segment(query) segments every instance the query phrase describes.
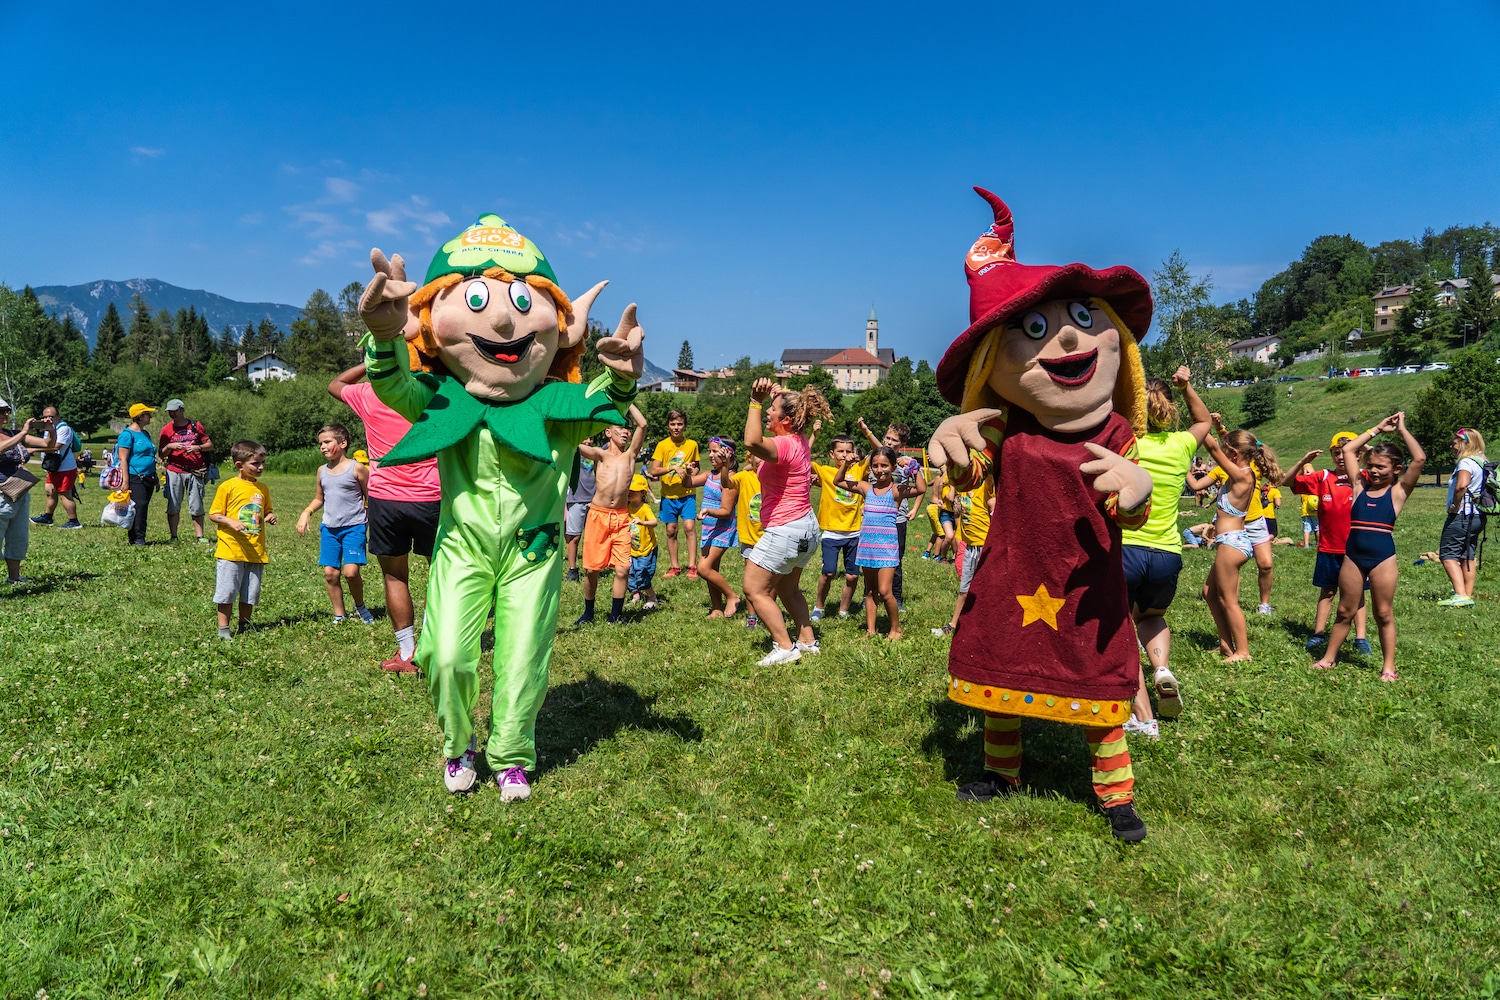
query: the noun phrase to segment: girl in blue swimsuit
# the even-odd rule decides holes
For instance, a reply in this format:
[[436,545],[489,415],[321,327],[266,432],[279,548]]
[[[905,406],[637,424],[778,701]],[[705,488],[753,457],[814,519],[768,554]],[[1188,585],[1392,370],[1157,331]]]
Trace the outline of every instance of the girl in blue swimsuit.
[[1218,414],[1210,414],[1214,433],[1204,438],[1204,445],[1229,478],[1218,496],[1216,517],[1217,545],[1214,563],[1205,586],[1205,596],[1218,629],[1221,653],[1225,662],[1249,660],[1247,626],[1238,598],[1241,568],[1253,555],[1253,546],[1245,531],[1245,519],[1256,484],[1256,468],[1261,459],[1260,448],[1253,434],[1243,430],[1227,431]]
[[1399,431],[1412,458],[1403,465],[1403,453],[1396,444],[1384,441],[1371,444],[1366,455],[1364,476],[1350,477],[1354,498],[1345,557],[1339,578],[1339,614],[1332,628],[1327,654],[1313,666],[1319,669],[1331,669],[1339,646],[1347,636],[1367,579],[1384,658],[1381,681],[1398,680],[1395,664],[1396,631],[1392,604],[1399,571],[1392,529],[1425,464],[1425,452],[1406,427],[1404,413],[1399,411],[1359,437],[1342,443],[1345,468],[1357,468],[1359,450],[1378,434]]

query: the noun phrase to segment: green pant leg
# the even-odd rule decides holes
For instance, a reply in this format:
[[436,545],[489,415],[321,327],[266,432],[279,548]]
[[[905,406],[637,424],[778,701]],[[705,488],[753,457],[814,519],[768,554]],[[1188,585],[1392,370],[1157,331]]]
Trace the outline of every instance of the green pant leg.
[[434,555],[429,571],[428,594],[421,635],[413,660],[426,675],[432,703],[445,736],[444,753],[447,758],[457,757],[467,750],[473,731],[473,714],[479,689],[478,666],[481,655],[481,641],[494,591],[495,572],[491,560],[474,551],[455,533],[443,538]]
[[525,563],[516,550],[507,545],[511,552],[506,571],[497,579],[494,592],[495,612],[494,685],[490,734],[486,747],[487,761],[496,773],[518,765],[532,771],[536,768],[535,721],[547,692],[549,664],[556,632],[561,586],[561,554],[556,551],[536,564]]

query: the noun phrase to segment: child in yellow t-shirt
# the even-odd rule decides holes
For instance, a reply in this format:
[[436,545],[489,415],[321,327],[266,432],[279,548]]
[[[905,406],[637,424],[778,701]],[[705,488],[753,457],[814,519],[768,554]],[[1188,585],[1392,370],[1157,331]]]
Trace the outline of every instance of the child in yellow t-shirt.
[[645,597],[644,610],[654,610],[657,605],[657,596],[652,585],[657,563],[657,542],[654,529],[660,523],[647,501],[648,488],[644,477],[638,474],[633,477],[630,486],[628,507],[631,511],[631,557],[627,584],[635,599]]
[[268,488],[256,480],[263,473],[267,453],[264,447],[254,441],[238,441],[231,447],[230,456],[237,474],[217,487],[208,517],[217,527],[215,604],[218,612],[218,635],[225,640],[231,638],[230,615],[237,596],[239,607],[239,632],[248,629],[253,607],[259,600],[264,566],[269,561],[264,526],[276,524]]
[[965,547],[956,602],[952,619],[944,627],[932,629],[934,635],[949,635],[956,627],[977,566],[987,541],[994,501],[994,481],[987,478],[978,488],[957,494],[954,505],[957,516],[957,537],[963,541]]
[[822,565],[811,620],[818,621],[825,615],[824,606],[842,554],[845,577],[838,614],[840,618],[847,618],[860,575],[856,559],[862,521],[863,498],[861,494],[835,486],[834,478],[841,464],[849,464],[848,478],[856,481],[865,479],[866,463],[856,461],[858,454],[851,436],[839,434],[832,439],[829,454],[832,466],[813,462],[811,468],[821,487],[818,508],[818,519],[821,536]]
[[[760,539],[764,529],[760,521],[761,509],[761,486],[758,476],[761,459],[750,452],[747,457],[743,468],[732,477],[738,491],[736,506],[736,518],[740,553],[742,557],[748,553]],[[747,603],[749,610],[746,627],[753,629],[759,624],[754,608]]]
[[[1301,518],[1304,536],[1302,547],[1313,547],[1317,545],[1319,528],[1318,517],[1319,496],[1312,494],[1301,494]],[[1314,471],[1310,462],[1303,466],[1302,472],[1309,475]]]
[[662,487],[661,520],[666,526],[670,566],[663,578],[680,575],[678,521],[683,523],[688,578],[697,579],[696,558],[697,493],[691,482],[684,482],[684,473],[694,474],[699,471],[700,451],[697,441],[685,438],[688,417],[684,411],[673,409],[668,414],[668,437],[659,442],[652,454],[649,475],[659,478]]

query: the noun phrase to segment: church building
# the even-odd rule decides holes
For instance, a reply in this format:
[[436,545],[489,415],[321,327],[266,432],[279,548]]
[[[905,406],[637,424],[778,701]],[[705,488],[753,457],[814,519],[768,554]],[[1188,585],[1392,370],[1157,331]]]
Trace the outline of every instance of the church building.
[[830,374],[841,391],[856,392],[873,387],[885,378],[896,358],[892,348],[880,348],[878,342],[878,322],[873,305],[867,322],[864,345],[844,348],[790,348],[783,351],[780,360],[780,370],[794,374],[808,374],[813,367],[821,367]]

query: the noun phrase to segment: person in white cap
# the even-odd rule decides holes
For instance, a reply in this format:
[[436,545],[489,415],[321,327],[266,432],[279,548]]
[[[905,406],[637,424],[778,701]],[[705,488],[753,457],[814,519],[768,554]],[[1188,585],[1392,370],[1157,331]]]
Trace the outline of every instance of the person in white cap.
[[204,534],[204,493],[208,463],[207,457],[214,444],[199,421],[188,419],[185,414],[185,405],[181,399],[173,398],[164,405],[170,421],[164,425],[159,435],[158,449],[166,464],[166,484],[167,518],[171,542],[177,540],[182,505],[185,499],[197,539],[201,544],[209,541]]

